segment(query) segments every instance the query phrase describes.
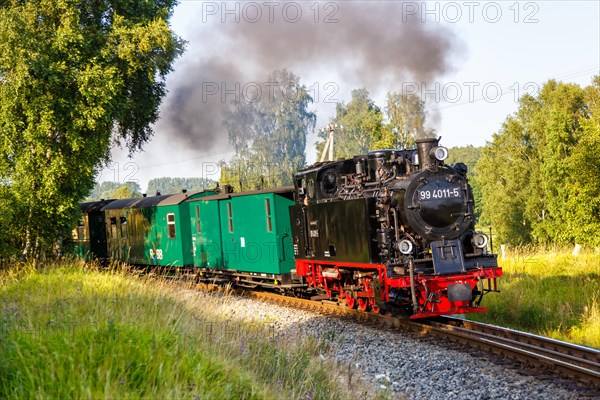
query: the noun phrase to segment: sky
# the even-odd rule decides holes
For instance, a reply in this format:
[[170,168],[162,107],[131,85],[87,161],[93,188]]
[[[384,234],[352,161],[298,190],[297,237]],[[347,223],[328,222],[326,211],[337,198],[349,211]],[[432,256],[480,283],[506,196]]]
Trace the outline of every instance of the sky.
[[[443,146],[484,146],[500,128],[503,121],[518,109],[518,97],[526,93],[535,94],[550,79],[587,86],[594,75],[600,74],[600,6],[598,1],[512,1],[505,2],[453,1],[402,2],[382,1],[224,1],[208,2],[183,0],[176,8],[172,20],[173,30],[188,42],[186,52],[174,63],[174,70],[167,78],[168,93],[161,107],[161,118],[154,127],[155,135],[142,151],[129,157],[125,149],[113,148],[112,161],[97,177],[97,181],[138,181],[143,191],[150,179],[162,177],[205,177],[218,180],[217,162],[233,156],[220,116],[230,100],[251,98],[258,82],[266,82],[268,73],[285,67],[297,75],[315,100],[309,108],[318,115],[317,130],[323,128],[334,114],[336,102],[349,102],[351,90],[366,87],[377,105],[383,108],[386,92],[414,93],[426,102],[427,128],[435,128]],[[317,133],[308,136],[307,162],[314,162],[317,156],[313,145]]]

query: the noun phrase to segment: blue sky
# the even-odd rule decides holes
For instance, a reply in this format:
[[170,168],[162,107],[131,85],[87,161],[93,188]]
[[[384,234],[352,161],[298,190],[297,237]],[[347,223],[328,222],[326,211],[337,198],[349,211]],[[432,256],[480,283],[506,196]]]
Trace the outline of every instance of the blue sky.
[[[503,120],[517,109],[515,94],[524,92],[525,84],[530,93],[549,79],[554,79],[586,85],[590,83],[591,77],[600,72],[600,18],[599,3],[592,1],[547,1],[543,2],[521,2],[520,4],[536,4],[536,8],[522,9],[521,17],[535,10],[535,18],[539,21],[530,24],[516,23],[508,17],[497,24],[491,24],[481,20],[472,24],[456,24],[457,32],[467,46],[467,54],[454,73],[448,80],[458,82],[473,81],[482,83],[497,82],[507,93],[496,103],[495,94],[491,86],[488,99],[455,106],[440,104],[442,115],[440,132],[451,145],[483,145],[500,126]],[[508,4],[515,5],[511,2],[502,7],[511,18]]]
[[[308,87],[319,88],[319,99],[312,105],[319,117],[317,128],[324,127],[335,110],[333,102],[324,101],[325,95],[333,93],[328,83],[336,85],[334,100],[348,101],[352,89],[365,86],[380,107],[388,90],[413,90],[415,84],[426,91],[421,94],[429,111],[430,126],[436,129],[445,146],[483,146],[500,127],[507,116],[516,111],[518,95],[528,92],[533,94],[548,78],[587,86],[593,76],[600,73],[600,7],[598,1],[446,2],[404,2],[402,11],[415,14],[431,29],[439,29],[453,37],[454,51],[448,56],[451,67],[426,83],[409,77],[403,82],[384,81],[372,88],[373,78],[349,77],[336,67],[336,60],[318,60],[301,63],[291,68]],[[117,149],[113,152],[114,163],[102,172],[98,180],[137,180],[144,190],[149,179],[165,176],[199,176],[208,173],[210,178],[217,179],[212,163],[232,156],[226,145],[208,150],[177,141],[164,131],[158,122],[154,137],[143,152],[127,159],[124,151]],[[226,25],[210,23],[207,13],[223,6],[223,2],[184,1],[177,8],[172,20],[174,30],[189,41],[188,50],[175,65],[175,71],[167,80],[167,86],[186,80],[184,67],[192,65],[198,59],[215,51],[213,44],[203,40],[209,30],[227,29]],[[307,145],[307,160],[312,163],[316,156],[313,145]],[[371,3],[357,2],[368,13]],[[303,2],[301,7],[309,7],[315,2]],[[404,19],[404,14],[390,17]],[[381,30],[390,29],[383,22]],[[309,142],[314,141],[314,135],[309,135]],[[220,17],[219,10],[211,18]],[[186,82],[191,85],[200,83]]]

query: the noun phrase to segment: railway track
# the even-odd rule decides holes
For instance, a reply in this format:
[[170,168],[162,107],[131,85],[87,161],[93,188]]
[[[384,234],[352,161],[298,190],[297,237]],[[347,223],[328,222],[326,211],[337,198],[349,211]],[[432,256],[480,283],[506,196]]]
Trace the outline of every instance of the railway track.
[[446,336],[453,340],[488,350],[498,355],[519,361],[539,369],[549,370],[569,379],[589,385],[600,391],[600,350],[556,340],[533,334],[476,322],[449,317],[443,317],[435,320],[427,321],[421,323],[425,328]]
[[570,381],[578,382],[600,392],[600,350],[568,343],[532,334],[486,324],[449,317],[443,317],[422,321],[418,321],[395,318],[383,315],[362,312],[330,301],[314,301],[289,297],[267,292],[249,292],[248,296],[281,305],[341,317],[347,317],[365,323],[382,326],[387,329],[403,331],[410,330],[423,336],[429,334],[442,337],[469,347],[475,347],[502,357],[517,361],[538,370],[557,375]]

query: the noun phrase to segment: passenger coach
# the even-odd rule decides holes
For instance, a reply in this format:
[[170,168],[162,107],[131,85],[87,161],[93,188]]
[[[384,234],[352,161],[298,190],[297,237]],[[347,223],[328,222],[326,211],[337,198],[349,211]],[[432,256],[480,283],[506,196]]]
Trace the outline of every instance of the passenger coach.
[[157,266],[182,267],[189,266],[193,264],[189,206],[186,200],[215,194],[214,190],[137,198],[115,200],[103,207],[107,237],[107,251],[109,259],[134,264]]

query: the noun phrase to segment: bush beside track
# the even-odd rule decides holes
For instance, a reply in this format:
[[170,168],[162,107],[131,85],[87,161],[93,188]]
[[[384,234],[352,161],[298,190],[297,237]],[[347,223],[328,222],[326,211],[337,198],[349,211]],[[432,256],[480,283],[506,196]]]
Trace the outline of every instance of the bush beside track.
[[493,296],[486,296],[485,304],[489,311],[482,314],[469,314],[467,318],[492,324],[526,331],[574,343],[600,348],[600,253],[592,251],[581,253],[577,256],[573,256],[570,250],[553,250],[522,249],[508,252],[505,259],[499,259],[499,264],[503,269],[504,275],[499,283],[501,292]]
[[20,265],[0,271],[0,398],[244,398],[248,399],[279,398],[331,399],[355,398],[357,394],[345,391],[331,366],[321,362],[318,356],[322,344],[311,339],[294,343],[279,343],[269,332],[268,324],[248,324],[229,320],[211,313],[210,302],[225,301],[214,296],[199,296],[184,303],[177,293],[178,285],[162,280],[133,277],[117,271],[106,273],[74,263],[65,263],[41,269]]

